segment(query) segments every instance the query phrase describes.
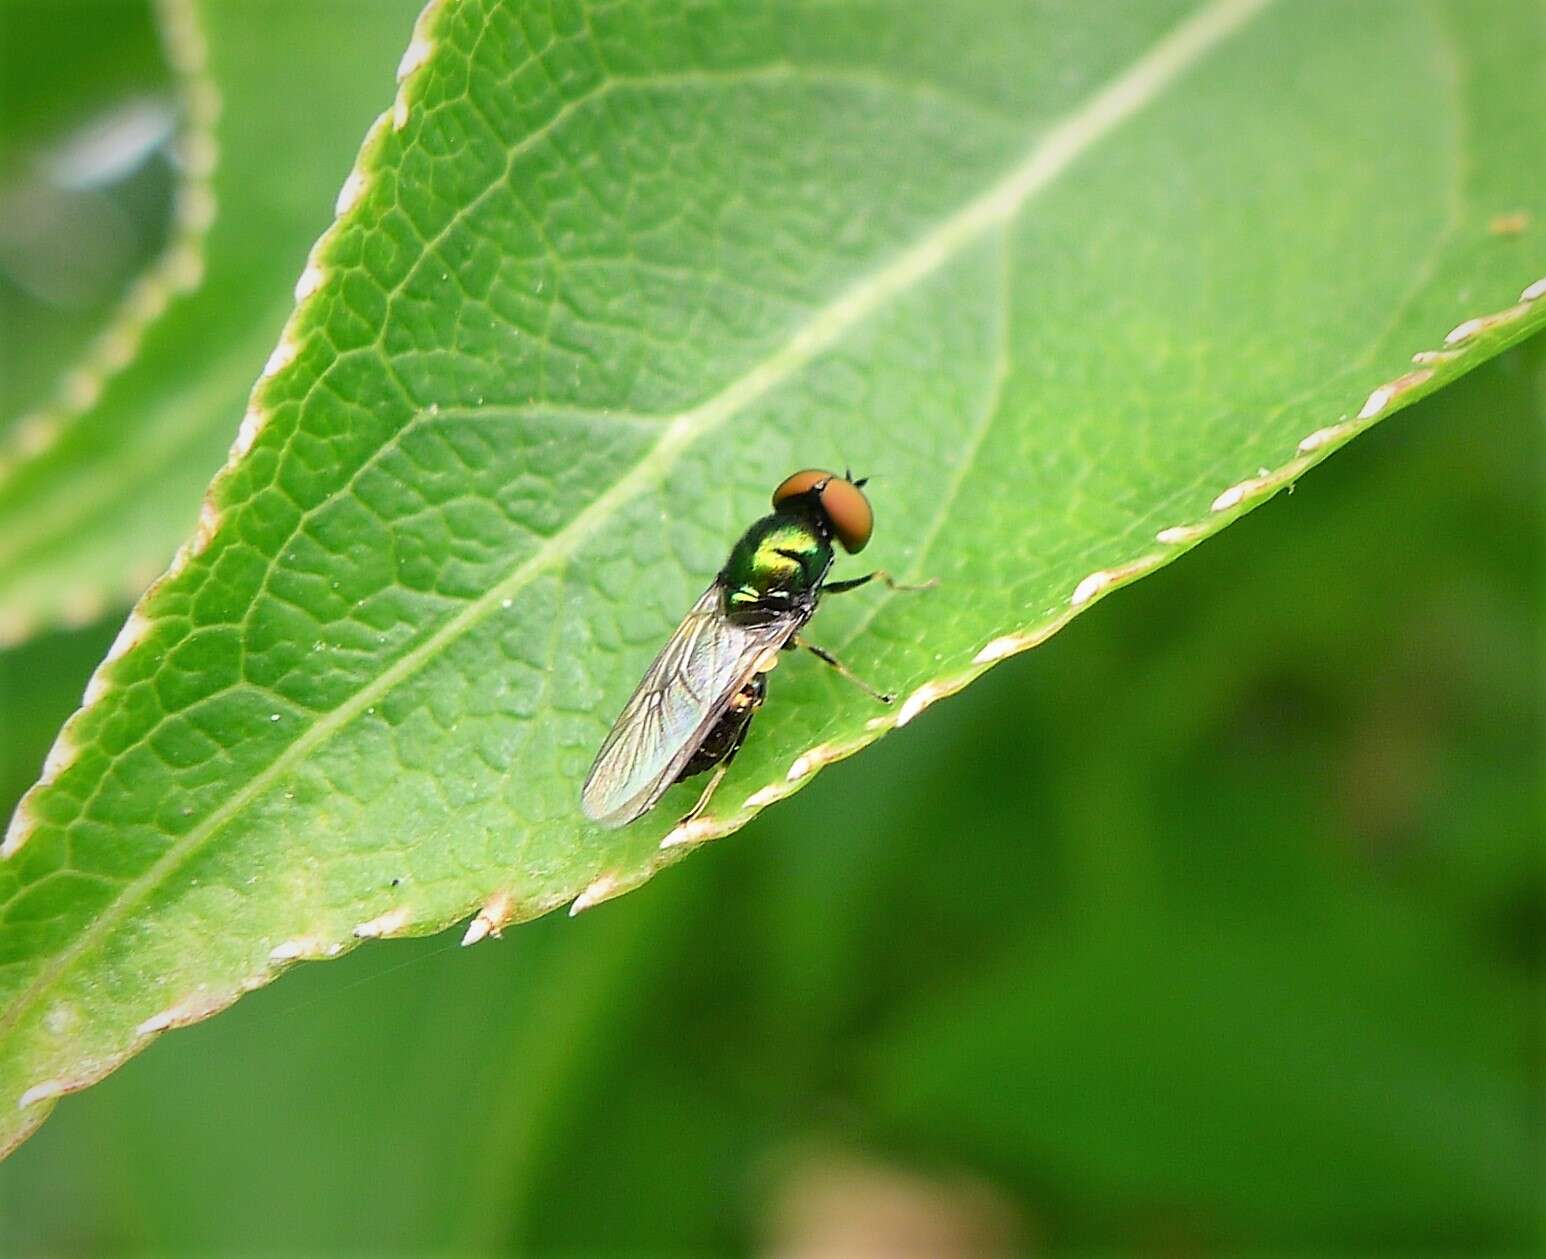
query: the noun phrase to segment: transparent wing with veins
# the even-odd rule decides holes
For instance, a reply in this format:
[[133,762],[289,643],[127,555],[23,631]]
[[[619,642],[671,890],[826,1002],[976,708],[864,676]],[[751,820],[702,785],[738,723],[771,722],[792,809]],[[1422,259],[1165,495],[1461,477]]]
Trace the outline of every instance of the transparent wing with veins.
[[734,697],[750,679],[767,651],[779,649],[798,629],[803,619],[795,613],[758,626],[740,626],[726,619],[721,612],[720,587],[715,582],[697,602],[652,663],[597,754],[581,794],[585,816],[606,827],[623,827],[652,807],[668,789]]

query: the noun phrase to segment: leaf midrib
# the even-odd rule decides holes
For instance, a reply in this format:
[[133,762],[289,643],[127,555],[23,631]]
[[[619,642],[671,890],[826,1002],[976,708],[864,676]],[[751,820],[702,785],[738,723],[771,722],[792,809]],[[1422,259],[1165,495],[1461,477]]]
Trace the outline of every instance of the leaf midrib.
[[789,337],[781,347],[714,396],[676,417],[634,467],[581,511],[534,554],[302,734],[221,806],[168,850],[62,950],[0,1017],[0,1038],[10,1038],[26,1012],[51,985],[225,825],[306,756],[500,606],[500,602],[556,563],[562,563],[627,503],[659,481],[683,451],[774,388],[890,300],[930,276],[992,228],[1008,221],[1075,161],[1123,123],[1141,112],[1185,73],[1272,4],[1274,0],[1210,0],[1189,15],[1082,104],[1046,131],[1001,178],[906,249],[854,282]]

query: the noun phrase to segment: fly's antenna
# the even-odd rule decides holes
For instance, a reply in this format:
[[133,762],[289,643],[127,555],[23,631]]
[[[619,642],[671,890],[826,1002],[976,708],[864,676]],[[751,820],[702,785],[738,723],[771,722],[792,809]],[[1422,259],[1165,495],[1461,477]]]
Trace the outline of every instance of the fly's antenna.
[[[845,457],[841,460],[844,470],[842,479],[852,482],[852,477],[851,468]],[[834,441],[833,445],[839,447],[837,452],[841,458],[845,453],[840,449],[841,443]]]

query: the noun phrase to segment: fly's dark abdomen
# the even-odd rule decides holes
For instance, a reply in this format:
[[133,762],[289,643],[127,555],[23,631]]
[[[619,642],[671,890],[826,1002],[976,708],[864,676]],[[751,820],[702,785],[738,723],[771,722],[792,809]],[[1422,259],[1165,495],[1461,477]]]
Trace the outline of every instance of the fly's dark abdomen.
[[755,674],[731,700],[722,715],[684,766],[676,780],[680,782],[733,759],[745,738],[754,715],[764,702],[767,686],[765,673]]

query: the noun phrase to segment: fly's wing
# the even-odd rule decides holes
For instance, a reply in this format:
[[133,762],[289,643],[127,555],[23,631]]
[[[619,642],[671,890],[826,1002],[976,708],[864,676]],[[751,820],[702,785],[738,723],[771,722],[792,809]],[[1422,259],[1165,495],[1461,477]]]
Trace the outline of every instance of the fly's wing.
[[782,646],[800,623],[794,615],[755,627],[736,626],[720,613],[720,586],[716,583],[705,592],[652,663],[597,754],[582,792],[582,807],[586,817],[606,827],[624,826],[652,807],[675,779],[737,692],[748,682],[765,651]]

